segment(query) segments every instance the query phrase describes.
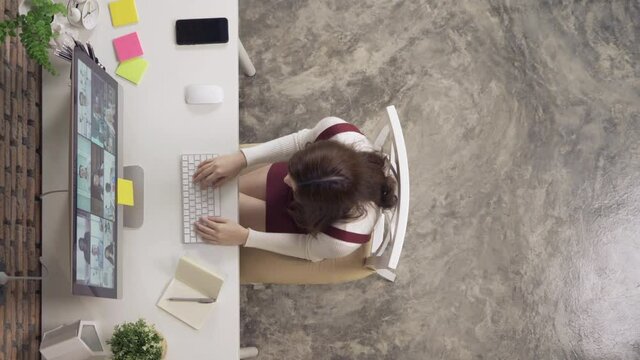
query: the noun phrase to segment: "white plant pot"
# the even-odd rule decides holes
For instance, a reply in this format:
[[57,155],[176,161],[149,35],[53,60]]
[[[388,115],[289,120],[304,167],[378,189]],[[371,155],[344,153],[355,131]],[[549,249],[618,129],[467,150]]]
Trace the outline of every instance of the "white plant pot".
[[18,8],[18,14],[21,15],[26,15],[29,11],[31,8],[31,0],[22,0]]

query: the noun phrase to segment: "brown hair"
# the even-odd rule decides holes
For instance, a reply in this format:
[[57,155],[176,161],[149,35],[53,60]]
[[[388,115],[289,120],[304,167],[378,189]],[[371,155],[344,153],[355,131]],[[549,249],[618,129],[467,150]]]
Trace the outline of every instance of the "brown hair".
[[299,227],[314,235],[323,231],[336,221],[356,218],[364,215],[367,203],[372,202],[381,208],[386,209],[394,207],[397,201],[395,193],[396,182],[392,176],[387,176],[388,160],[381,153],[357,151],[341,143],[326,140],[308,144],[306,148],[295,153],[289,161],[288,166],[289,174],[297,185],[294,194],[294,200],[289,209],[289,213]]

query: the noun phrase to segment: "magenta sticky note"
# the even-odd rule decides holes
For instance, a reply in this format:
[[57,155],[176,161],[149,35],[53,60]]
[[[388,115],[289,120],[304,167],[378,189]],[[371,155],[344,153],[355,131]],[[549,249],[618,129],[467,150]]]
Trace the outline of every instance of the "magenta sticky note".
[[143,55],[143,51],[139,40],[137,32],[135,32],[119,37],[113,40],[113,43],[118,60],[121,62]]

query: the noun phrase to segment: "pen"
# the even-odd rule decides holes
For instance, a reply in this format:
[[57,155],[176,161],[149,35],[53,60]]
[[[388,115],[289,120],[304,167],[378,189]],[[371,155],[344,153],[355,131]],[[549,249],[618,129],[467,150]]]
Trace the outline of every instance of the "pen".
[[70,62],[72,61],[67,58],[57,55],[57,56],[65,61]]
[[55,50],[64,53],[71,54],[73,53],[73,49],[65,45],[62,47]]
[[176,297],[172,297],[167,299],[170,301],[187,302],[195,302],[203,304],[213,303],[215,300],[212,298],[186,298]]
[[76,46],[77,47],[78,47],[84,52],[88,55],[88,51],[85,46],[84,44],[79,41],[74,39]]
[[67,54],[58,52],[57,51],[53,53],[55,54],[55,55],[66,60],[71,61],[72,59]]
[[93,60],[97,61],[97,57],[96,59],[95,54],[93,48],[89,42],[88,41],[86,45],[88,50],[89,55]]
[[73,49],[67,45],[66,44],[63,46],[63,50],[64,50],[68,53],[73,54]]
[[58,57],[68,62],[72,62],[72,59],[66,56],[67,55],[58,54],[54,54]]

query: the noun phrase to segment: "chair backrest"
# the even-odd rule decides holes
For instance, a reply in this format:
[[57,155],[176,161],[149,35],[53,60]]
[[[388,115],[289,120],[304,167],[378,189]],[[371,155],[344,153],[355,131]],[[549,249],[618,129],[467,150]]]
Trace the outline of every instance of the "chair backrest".
[[392,175],[396,178],[398,202],[395,208],[383,212],[376,224],[372,236],[372,247],[371,256],[366,259],[366,266],[374,270],[381,276],[390,281],[395,281],[395,270],[398,265],[404,242],[407,227],[410,195],[408,159],[403,132],[397,112],[393,105],[386,108],[388,116],[388,124],[382,128],[374,141],[374,146],[385,153],[389,157]]

